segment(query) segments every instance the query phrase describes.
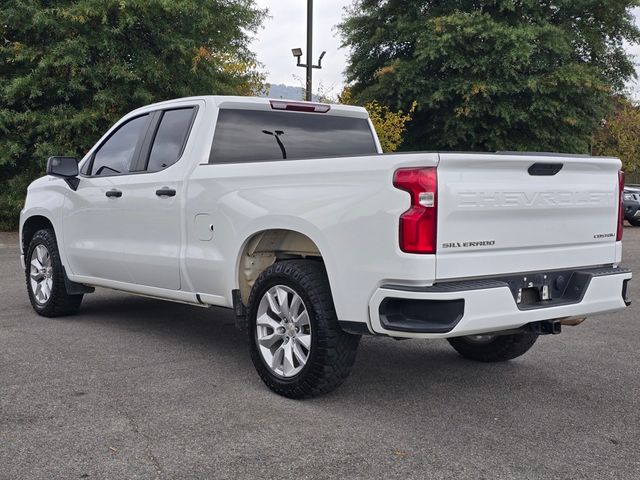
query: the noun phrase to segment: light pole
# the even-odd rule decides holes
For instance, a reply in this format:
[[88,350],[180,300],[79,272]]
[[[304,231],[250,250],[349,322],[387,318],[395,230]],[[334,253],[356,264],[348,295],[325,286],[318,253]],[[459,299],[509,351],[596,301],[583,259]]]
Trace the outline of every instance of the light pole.
[[301,58],[303,53],[301,48],[296,48],[292,49],[292,54],[297,60],[297,66],[302,67],[306,69],[306,87],[305,98],[308,102],[312,100],[312,69],[322,69],[321,63],[322,59],[326,53],[325,51],[322,52],[318,60],[318,64],[314,66],[311,58],[312,54],[313,22],[313,0],[307,0],[307,60],[306,64],[301,64]]

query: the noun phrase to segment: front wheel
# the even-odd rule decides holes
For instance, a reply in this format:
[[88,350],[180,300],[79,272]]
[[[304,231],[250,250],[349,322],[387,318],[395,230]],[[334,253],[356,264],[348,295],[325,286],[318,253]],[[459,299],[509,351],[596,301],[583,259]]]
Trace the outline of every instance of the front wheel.
[[42,229],[35,233],[30,242],[25,256],[26,270],[25,270],[27,289],[30,301],[33,308],[38,314],[47,317],[54,317],[68,315],[76,313],[81,303],[83,295],[69,295],[66,290],[64,278],[64,271],[60,258],[54,231],[50,229]]
[[342,331],[338,323],[325,270],[320,262],[303,260],[280,261],[268,268],[259,276],[251,291],[248,309],[248,338],[252,361],[262,380],[274,392],[289,398],[306,398],[330,392],[344,382],[354,364],[360,337]]
[[526,332],[521,333],[502,335],[492,335],[488,334],[449,338],[448,340],[452,347],[463,357],[474,360],[484,362],[497,362],[510,360],[519,357],[528,351],[534,344],[539,336]]
[[630,224],[631,225],[636,227],[640,226],[640,219],[633,218],[629,218],[628,221]]

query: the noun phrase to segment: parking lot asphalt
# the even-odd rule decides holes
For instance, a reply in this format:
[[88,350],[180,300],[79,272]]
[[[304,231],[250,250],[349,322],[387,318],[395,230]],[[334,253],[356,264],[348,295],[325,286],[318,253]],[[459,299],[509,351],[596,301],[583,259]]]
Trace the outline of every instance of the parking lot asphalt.
[[[622,313],[595,317],[577,327],[566,327],[561,335],[541,337],[529,354],[503,364],[481,364],[461,359],[445,341],[397,341],[381,338],[364,337],[352,375],[342,387],[330,395],[306,401],[289,400],[272,394],[260,381],[251,364],[243,334],[234,330],[232,311],[185,306],[101,289],[86,297],[78,315],[51,320],[35,315],[28,301],[18,257],[17,234],[0,234],[0,479],[330,478],[527,479],[640,479],[640,361],[639,280],[633,280],[629,291],[636,304]],[[625,264],[640,274],[640,227],[625,227]]]

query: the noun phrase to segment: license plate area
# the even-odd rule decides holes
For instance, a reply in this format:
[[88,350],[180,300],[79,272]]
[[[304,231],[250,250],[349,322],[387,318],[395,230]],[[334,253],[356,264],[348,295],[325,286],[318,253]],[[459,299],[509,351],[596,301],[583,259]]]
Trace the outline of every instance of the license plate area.
[[554,272],[540,272],[509,277],[504,279],[508,285],[513,295],[518,308],[522,310],[547,307],[563,304],[581,302],[592,277],[591,273],[580,271],[556,271]]
[[566,281],[563,275],[550,275],[546,273],[524,275],[519,279],[512,279],[508,282],[511,290],[515,295],[516,302],[519,306],[534,305],[539,305],[543,302],[549,301],[556,297],[560,296],[564,292],[566,285]]
[[527,287],[519,289],[517,297],[516,302],[521,305],[530,305],[539,303],[542,299],[541,290],[536,287]]

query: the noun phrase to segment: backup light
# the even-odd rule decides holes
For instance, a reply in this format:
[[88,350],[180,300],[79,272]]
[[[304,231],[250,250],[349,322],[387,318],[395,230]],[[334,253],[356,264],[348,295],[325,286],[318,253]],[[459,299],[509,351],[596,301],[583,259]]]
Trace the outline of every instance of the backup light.
[[421,192],[419,195],[419,204],[425,207],[433,207],[435,202],[435,196],[434,192]]

